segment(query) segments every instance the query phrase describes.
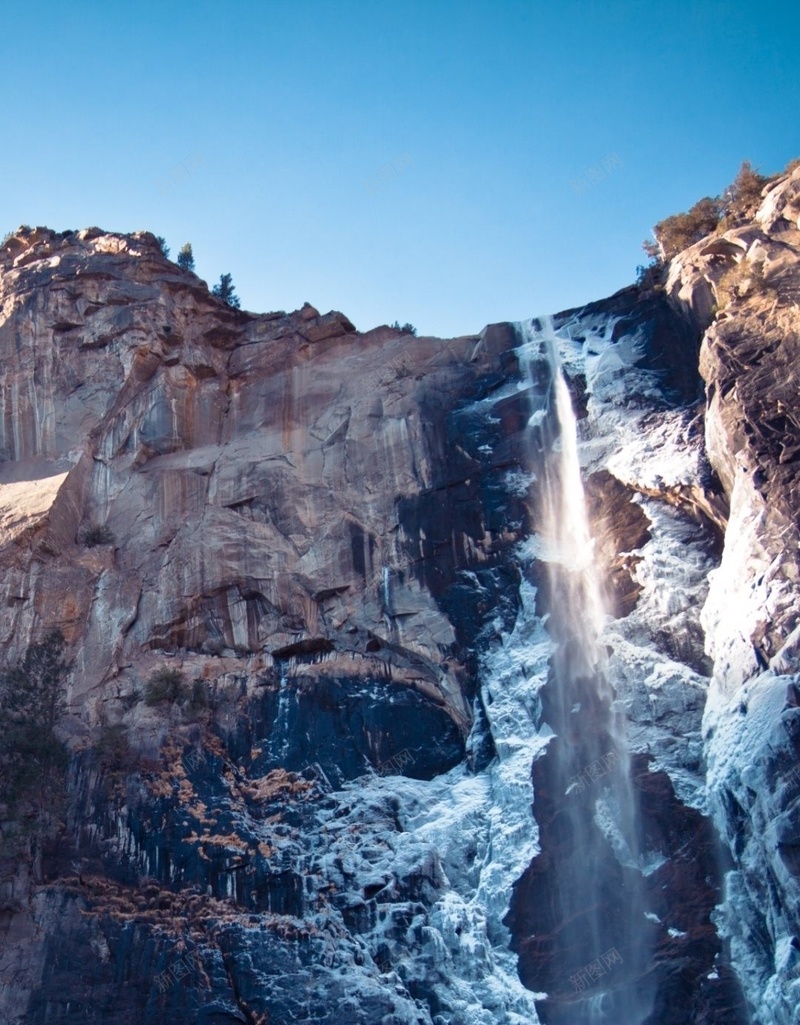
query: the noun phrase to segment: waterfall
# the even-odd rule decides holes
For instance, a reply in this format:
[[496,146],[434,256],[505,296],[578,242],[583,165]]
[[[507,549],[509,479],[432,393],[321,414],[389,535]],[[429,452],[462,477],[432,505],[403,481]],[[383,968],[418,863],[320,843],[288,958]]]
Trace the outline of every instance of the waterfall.
[[289,660],[282,659],[277,661],[279,676],[279,687],[275,720],[272,729],[272,736],[278,740],[276,758],[285,759],[288,753],[289,747],[290,713],[290,697],[288,685]]
[[542,692],[542,717],[554,734],[543,756],[534,764],[534,813],[539,827],[541,850],[528,872],[526,923],[535,938],[529,986],[548,995],[539,1005],[540,1017],[550,1025],[642,1025],[651,1013],[653,1000],[648,977],[652,963],[637,831],[637,808],[625,735],[625,719],[608,676],[602,633],[606,614],[603,587],[596,568],[580,468],[577,423],[559,352],[559,340],[550,320],[540,319],[521,326],[520,360],[526,371],[531,414],[527,432],[533,479],[529,504],[535,530],[533,570],[538,609],[553,644],[548,681]]

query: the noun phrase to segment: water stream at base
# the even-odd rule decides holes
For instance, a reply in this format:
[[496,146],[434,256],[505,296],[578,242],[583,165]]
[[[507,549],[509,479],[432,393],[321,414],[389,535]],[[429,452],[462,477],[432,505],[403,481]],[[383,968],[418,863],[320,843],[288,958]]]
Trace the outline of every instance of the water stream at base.
[[531,467],[535,475],[530,501],[535,537],[537,612],[546,615],[546,628],[554,644],[548,682],[542,693],[543,718],[555,733],[544,754],[534,765],[534,813],[540,829],[541,853],[530,866],[529,925],[535,940],[533,990],[549,994],[537,1007],[546,1025],[644,1025],[654,1002],[649,979],[652,956],[639,855],[637,801],[631,782],[624,713],[617,702],[606,672],[606,653],[601,638],[605,616],[604,591],[595,564],[579,461],[576,419],[559,354],[559,340],[549,320],[539,319],[520,326],[523,342],[518,354],[527,371],[531,413],[528,429]]

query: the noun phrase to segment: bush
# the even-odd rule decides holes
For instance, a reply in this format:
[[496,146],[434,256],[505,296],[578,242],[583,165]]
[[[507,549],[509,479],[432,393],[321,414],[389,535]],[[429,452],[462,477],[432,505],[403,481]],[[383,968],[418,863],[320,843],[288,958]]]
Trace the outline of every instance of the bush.
[[652,230],[658,244],[658,253],[663,262],[669,261],[681,251],[713,232],[719,224],[723,206],[722,202],[717,198],[705,197],[691,207],[688,212],[672,215],[657,223]]
[[145,701],[148,706],[154,706],[168,701],[172,703],[186,699],[186,688],[183,675],[178,669],[163,667],[154,671],[148,679],[145,690]]
[[107,525],[93,524],[87,527],[81,532],[80,539],[82,544],[87,547],[92,547],[104,545],[113,544],[115,539],[112,531]]
[[28,225],[21,225],[18,229],[9,231],[5,234],[0,242],[0,249],[4,246],[13,238],[19,234],[29,232],[33,229]]
[[160,236],[156,236],[156,240],[163,255],[168,259],[170,254],[170,249],[164,237]]
[[122,724],[102,725],[98,739],[94,749],[100,762],[107,770],[113,773],[129,770],[134,765],[134,757],[128,739],[126,728]]
[[734,181],[723,193],[724,209],[724,215],[721,226],[724,230],[741,223],[754,213],[761,201],[761,192],[768,179],[760,175],[753,169],[748,161],[744,161],[741,166]]
[[646,239],[642,242],[641,247],[646,254],[650,259],[651,262],[660,262],[660,248],[657,242],[650,239]]
[[774,289],[766,283],[762,263],[751,263],[743,258],[740,262],[726,272],[716,284],[715,289],[717,307],[720,311],[730,305],[734,300],[749,298],[753,296],[774,294]]
[[665,266],[659,259],[652,259],[647,265],[638,265],[636,269],[636,284],[642,289],[650,290],[657,289],[663,286]]
[[205,710],[209,705],[206,687],[201,679],[196,679],[192,682],[191,695],[189,700],[190,708],[195,711]]

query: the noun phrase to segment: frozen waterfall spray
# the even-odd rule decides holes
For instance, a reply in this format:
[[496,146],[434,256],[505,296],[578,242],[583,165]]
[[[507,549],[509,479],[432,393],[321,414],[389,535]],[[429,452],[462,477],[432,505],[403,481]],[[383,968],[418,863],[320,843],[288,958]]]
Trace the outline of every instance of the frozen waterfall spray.
[[559,355],[558,340],[550,321],[539,320],[524,326],[520,358],[527,367],[530,401],[529,444],[535,480],[531,490],[531,510],[535,525],[537,605],[554,645],[549,678],[543,693],[543,718],[555,733],[543,757],[534,765],[534,811],[540,830],[541,854],[532,862],[527,881],[528,924],[534,937],[532,988],[548,995],[539,1007],[543,1021],[563,1025],[643,1025],[653,1006],[648,976],[651,956],[638,851],[636,806],[625,739],[625,719],[607,676],[601,635],[605,614],[603,588],[596,569],[579,462],[576,419]]

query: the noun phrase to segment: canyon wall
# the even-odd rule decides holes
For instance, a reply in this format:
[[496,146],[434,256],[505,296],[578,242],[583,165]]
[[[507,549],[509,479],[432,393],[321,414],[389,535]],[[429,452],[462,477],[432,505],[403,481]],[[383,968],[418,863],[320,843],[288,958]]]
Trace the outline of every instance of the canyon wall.
[[[553,644],[545,631],[546,585],[535,547],[536,521],[520,328],[502,323],[461,339],[420,338],[383,326],[362,334],[343,314],[313,309],[255,315],[223,306],[199,278],[167,261],[153,235],[21,230],[0,249],[0,645],[7,666],[55,626],[63,632],[72,664],[61,731],[71,753],[64,820],[35,857],[6,855],[0,875],[0,1020],[16,1023],[329,1023],[464,1025],[548,1020],[548,1003],[533,998],[542,934],[540,864],[558,799],[537,781],[537,758],[549,743],[543,691]],[[674,260],[665,289],[633,288],[553,319],[576,411],[589,512],[613,612],[604,636],[613,686],[626,711],[635,786],[642,797],[656,1006],[650,1023],[797,1023],[800,745],[797,358],[800,347],[800,172],[770,182],[755,219],[697,243]],[[735,265],[762,267],[723,300],[720,279]],[[182,680],[178,700],[153,700],[152,679]]]

